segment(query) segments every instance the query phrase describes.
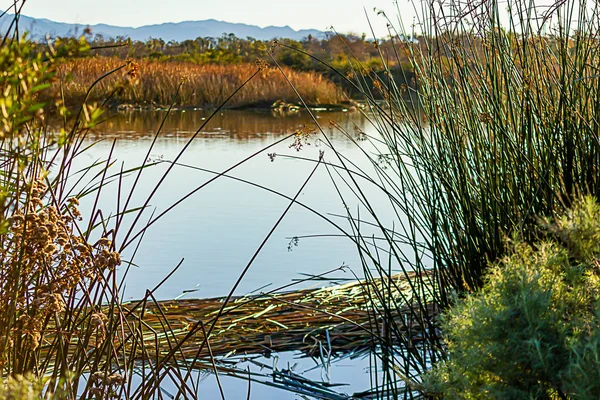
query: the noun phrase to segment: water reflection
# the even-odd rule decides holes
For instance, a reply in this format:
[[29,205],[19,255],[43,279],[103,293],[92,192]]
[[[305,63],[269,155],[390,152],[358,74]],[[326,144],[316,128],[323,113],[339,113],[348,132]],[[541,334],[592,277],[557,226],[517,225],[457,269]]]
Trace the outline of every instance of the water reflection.
[[[311,117],[306,111],[285,117],[264,112],[229,111],[218,114],[188,146],[188,140],[210,114],[203,111],[180,111],[169,114],[162,112],[133,112],[114,115],[93,130],[90,141],[106,138],[117,138],[117,143],[112,157],[126,169],[138,166],[147,158],[149,145],[162,120],[166,117],[161,134],[150,153],[149,159],[165,161],[144,171],[132,199],[131,207],[141,206],[184,146],[188,147],[150,202],[142,220],[147,221],[152,213],[158,215],[180,199],[213,178],[214,174],[206,171],[222,172],[255,152],[259,154],[230,172],[231,176],[261,185],[290,198],[294,196],[310,174],[321,151],[325,151],[325,159],[331,162],[338,161],[318,134],[308,138],[301,151],[297,151],[291,138],[262,152],[260,151],[303,126],[315,126]],[[184,257],[181,269],[156,293],[159,298],[174,298],[186,290],[195,290],[192,297],[210,297],[226,295],[237,277],[289,202],[286,198],[233,179],[219,178],[194,194],[155,223],[145,234],[128,273],[126,298],[140,298],[147,288],[152,288]],[[340,231],[313,212],[294,205],[256,259],[237,293],[242,294],[270,284],[274,287],[285,285],[301,273],[316,274],[344,265],[352,266],[360,276],[361,266],[350,241],[340,237]],[[344,205],[331,181],[330,172],[322,165],[299,195],[298,201],[323,214],[345,214]],[[366,128],[366,119],[358,113],[339,113],[316,114],[326,134],[345,155],[355,160],[361,159],[361,149],[338,130],[329,126],[330,119],[352,135]],[[99,204],[105,215],[113,214],[119,190],[123,204],[135,177],[129,176],[119,187],[115,183],[104,188]],[[81,166],[108,157],[113,140],[101,140],[78,159]],[[312,235],[326,235],[318,239],[294,240],[293,238]],[[327,217],[348,228],[344,218]],[[82,200],[82,207],[92,207],[92,198]],[[123,258],[133,257],[133,252],[126,252]]]
[[[306,111],[288,114],[269,111],[244,111],[232,110],[220,112],[210,118],[212,112],[201,110],[171,111],[170,113],[163,111],[128,112],[118,113],[108,117],[106,121],[93,130],[95,135],[126,137],[142,137],[155,134],[164,119],[164,126],[162,130],[167,137],[192,135],[206,122],[206,126],[201,130],[201,135],[232,137],[240,141],[254,139],[271,135],[278,135],[290,133],[303,126],[317,127],[310,114]],[[356,132],[356,128],[363,128],[366,122],[364,116],[359,113],[329,112],[324,113],[314,112],[315,118],[322,127],[327,129],[331,119],[352,133]],[[339,135],[337,131],[332,131],[333,135]]]

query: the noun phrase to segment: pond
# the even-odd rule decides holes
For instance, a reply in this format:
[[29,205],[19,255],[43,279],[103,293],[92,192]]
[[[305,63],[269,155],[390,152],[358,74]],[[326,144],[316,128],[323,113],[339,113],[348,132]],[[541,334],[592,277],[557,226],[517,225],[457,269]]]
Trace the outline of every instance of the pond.
[[[162,111],[118,113],[93,129],[86,144],[97,143],[77,158],[76,167],[83,167],[107,158],[116,140],[111,158],[116,161],[111,171],[133,168],[148,160],[155,165],[144,170],[132,196],[129,208],[142,206],[165,172],[172,167],[167,178],[157,189],[138,223],[132,230],[134,234],[184,196],[195,192],[159,219],[123,251],[122,258],[130,264],[121,266],[121,274],[127,274],[122,297],[124,301],[141,298],[147,289],[153,288],[180,263],[180,268],[154,293],[158,299],[218,297],[227,295],[244,269],[253,260],[234,295],[271,290],[296,282],[290,289],[322,286],[363,276],[362,266],[354,244],[338,228],[351,232],[346,215],[348,209],[354,214],[364,208],[343,183],[336,169],[316,162],[322,154],[324,162],[339,164],[338,156],[327,144],[328,139],[354,168],[369,172],[374,168],[362,152],[374,150],[368,141],[360,141],[365,132],[373,131],[367,118],[359,113],[331,112],[316,113],[316,118],[327,138],[318,130],[314,121],[307,112],[284,115],[267,112],[227,111],[218,114],[194,137],[195,133],[209,116],[209,112],[188,110],[168,113]],[[339,391],[349,393],[370,388],[369,358],[354,359],[346,358],[333,365],[330,371],[332,382],[348,384]],[[119,185],[115,181],[104,188],[97,203],[105,216],[116,213],[118,197],[122,208],[136,176],[133,172]],[[314,368],[322,362],[309,359],[296,360],[297,353],[280,354],[279,365],[298,363],[297,372]],[[251,398],[298,398],[292,394],[256,384]],[[392,213],[384,198],[373,186],[365,185],[362,190],[373,193],[372,203],[393,223]],[[225,377],[224,390],[237,399],[247,390],[247,383],[240,380],[229,382]],[[208,376],[201,387],[209,399],[219,397],[213,376]],[[134,219],[134,213],[127,216],[118,234],[117,244],[130,239],[126,234]],[[293,204],[261,249],[262,243],[297,194],[297,204]],[[215,176],[251,155],[255,156],[198,190]],[[82,213],[91,209],[95,196],[82,198]],[[307,374],[318,381],[324,374],[323,369],[318,368]],[[285,138],[296,131],[316,133],[300,136],[300,146],[294,137]],[[153,148],[148,150],[163,118],[164,125]],[[328,272],[326,282],[306,278]],[[175,165],[171,164],[186,145],[188,146]],[[273,359],[261,359],[265,364],[273,364]]]

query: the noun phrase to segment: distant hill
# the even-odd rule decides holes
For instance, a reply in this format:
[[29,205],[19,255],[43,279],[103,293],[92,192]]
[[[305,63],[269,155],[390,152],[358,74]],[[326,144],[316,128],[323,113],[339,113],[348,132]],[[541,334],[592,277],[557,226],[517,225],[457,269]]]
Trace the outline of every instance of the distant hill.
[[[19,25],[20,31],[29,31],[32,38],[37,39],[45,38],[48,34],[52,37],[61,36],[61,37],[81,35],[85,28],[89,27],[94,35],[98,34],[106,38],[114,38],[118,36],[128,37],[134,40],[144,41],[150,38],[160,38],[167,42],[173,40],[178,42],[199,37],[220,37],[224,34],[232,33],[236,36],[242,38],[251,37],[261,40],[268,40],[276,38],[287,38],[300,40],[310,35],[316,38],[321,38],[325,36],[324,32],[312,29],[295,31],[288,26],[281,27],[271,26],[263,28],[252,25],[219,21],[213,19],[198,21],[187,21],[176,23],[167,23],[152,25],[147,25],[136,28],[114,26],[105,24],[87,25],[56,22],[47,19],[30,17],[21,15]],[[5,33],[14,17],[8,14],[0,19],[0,32]]]

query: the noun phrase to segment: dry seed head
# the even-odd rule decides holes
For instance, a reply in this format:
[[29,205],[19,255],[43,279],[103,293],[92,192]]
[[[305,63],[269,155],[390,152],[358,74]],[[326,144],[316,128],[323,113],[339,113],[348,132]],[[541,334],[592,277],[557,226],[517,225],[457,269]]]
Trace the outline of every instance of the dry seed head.
[[138,77],[139,71],[139,65],[138,63],[133,61],[134,60],[128,60],[127,63],[127,73],[128,77],[132,80],[134,80]]
[[54,254],[57,250],[58,249],[56,245],[52,243],[50,243],[46,245],[43,250],[46,255],[50,256],[54,255]]
[[35,223],[39,221],[40,219],[40,217],[35,213],[27,213],[25,216],[25,221],[28,223]]
[[50,232],[50,231],[47,226],[43,225],[41,225],[34,228],[36,229],[35,234],[39,236],[48,236]]
[[120,266],[122,262],[120,255],[118,252],[113,252],[111,253],[112,263],[112,268],[110,269],[114,269],[116,266]]
[[[56,243],[59,245],[64,247],[68,242],[69,241],[69,237],[63,233],[61,233],[56,239]],[[62,250],[66,250],[68,249],[64,249]]]
[[280,45],[279,41],[275,39],[271,42],[271,46],[269,47],[269,51],[270,53],[274,53],[275,51]]
[[103,312],[99,312],[91,315],[90,324],[90,328],[95,335],[96,341],[94,346],[99,347],[106,339],[107,334],[106,329],[106,323],[108,322],[108,318]]
[[294,137],[294,142],[288,146],[290,148],[294,148],[298,151],[300,151],[304,145],[310,145],[309,139],[312,135],[316,133],[316,128],[303,125],[298,129],[296,131]]
[[[2,249],[3,267],[15,276],[11,283],[0,279],[0,294],[12,290],[16,283],[18,288],[13,305],[16,315],[16,320],[11,326],[5,327],[0,326],[0,334],[8,334],[8,340],[18,344],[20,351],[33,351],[39,346],[46,329],[43,323],[47,318],[65,310],[65,297],[86,278],[92,283],[104,278],[95,263],[94,253],[98,252],[81,237],[73,234],[72,221],[68,214],[68,207],[63,209],[64,215],[55,206],[49,205],[37,211],[32,211],[31,199],[8,218],[11,223],[4,237],[5,241]],[[106,334],[105,324],[107,317],[100,314],[94,316],[95,345],[105,340]],[[119,254],[103,247],[105,268],[113,268],[121,262]],[[40,181],[32,183],[31,190],[42,191],[45,187]],[[0,302],[0,314],[6,313],[7,302]],[[109,247],[111,242],[105,239],[100,242],[103,246]],[[71,206],[76,209],[75,202],[71,201]]]
[[37,317],[32,317],[28,315],[24,314],[19,317],[18,323],[21,327],[22,337],[29,338],[29,349],[34,350],[38,348],[41,340],[42,323],[41,318]]
[[47,186],[42,178],[39,178],[32,182],[33,190],[43,193],[47,190]]
[[104,381],[106,376],[105,372],[101,371],[95,371],[91,376],[91,380],[97,383],[103,382]]
[[373,84],[374,88],[375,88],[381,92],[382,90],[382,86],[381,82],[377,79],[375,79],[374,81],[373,79]]
[[29,331],[28,330],[27,335],[29,337],[31,350],[35,350],[39,347],[41,339],[41,335],[40,331]]
[[107,379],[107,384],[110,385],[120,385],[126,382],[122,375],[121,375],[117,373],[113,373],[115,374],[111,374]]
[[49,300],[48,303],[48,307],[51,312],[58,313],[64,311],[65,307],[65,303],[61,295],[57,293],[53,293],[48,295]]
[[269,65],[268,64],[266,61],[260,58],[257,58],[255,62],[255,65],[259,68],[257,69],[262,70],[268,68]]
[[74,218],[78,220],[82,220],[82,217],[80,211],[79,212],[78,208],[71,208],[71,213],[73,217]]
[[111,240],[105,237],[102,237],[95,243],[93,247],[98,248],[108,248],[111,246],[112,242]]
[[85,255],[91,253],[91,250],[88,244],[80,242],[74,246],[74,250],[75,250],[81,254]]

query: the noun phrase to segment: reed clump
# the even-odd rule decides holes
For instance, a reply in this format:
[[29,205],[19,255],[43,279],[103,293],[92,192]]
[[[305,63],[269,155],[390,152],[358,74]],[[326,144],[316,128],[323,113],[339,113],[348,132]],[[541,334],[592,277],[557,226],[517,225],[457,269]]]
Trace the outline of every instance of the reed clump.
[[[87,281],[95,282],[102,281],[104,274],[109,270],[113,271],[121,262],[119,254],[110,250],[111,241],[104,237],[91,246],[82,235],[74,234],[74,220],[80,217],[76,198],[69,198],[60,211],[56,206],[46,204],[43,199],[48,188],[41,178],[31,183],[28,202],[22,208],[18,208],[8,219],[8,230],[0,239],[3,251],[0,257],[3,266],[1,291],[9,297],[0,302],[0,313],[5,316],[13,315],[12,321],[6,321],[0,328],[0,334],[4,339],[0,349],[0,369],[8,361],[18,370],[27,371],[33,354],[45,341],[44,334],[48,333],[48,324],[64,311],[69,296]],[[7,354],[16,354],[16,358],[10,360],[5,359]]]
[[[411,110],[399,98],[402,88],[389,81],[380,83],[390,111],[378,114],[386,124],[381,133],[393,158],[394,169],[408,171],[399,154],[406,154],[414,166],[410,168],[420,186],[411,184],[407,189],[416,200],[415,223],[421,227],[435,267],[439,267],[440,280],[449,290],[470,291],[480,287],[487,264],[505,253],[504,235],[520,232],[526,240],[536,240],[536,216],[550,216],[562,211],[580,194],[600,195],[600,175],[596,172],[600,161],[600,145],[596,108],[600,84],[596,71],[600,64],[600,54],[597,40],[598,24],[586,16],[598,9],[589,10],[575,2],[563,2],[549,15],[537,15],[537,9],[511,14],[507,27],[502,25],[497,14],[500,6],[492,1],[493,12],[475,21],[469,19],[449,20],[432,30],[423,41],[426,45],[404,44],[400,46],[409,54],[419,83],[418,108]],[[510,10],[528,10],[516,0],[510,4]],[[556,34],[542,34],[547,29],[554,29]]]
[[[405,85],[406,80],[395,80],[391,72],[366,79],[359,72],[350,79],[365,96],[373,123],[373,134],[363,136],[372,146],[364,153],[375,171],[367,173],[338,153],[336,169],[342,170],[343,185],[349,186],[364,205],[359,214],[348,211],[348,220],[354,229],[351,239],[357,243],[366,276],[387,276],[392,271],[431,271],[431,275],[418,274],[411,279],[415,311],[428,310],[427,288],[434,284],[434,310],[448,308],[456,296],[480,290],[487,266],[507,254],[506,236],[518,235],[527,243],[536,243],[541,235],[536,218],[559,215],[581,195],[600,196],[600,133],[597,111],[600,100],[600,60],[598,4],[562,1],[545,10],[520,0],[503,3],[494,0],[485,2],[447,5],[432,1],[423,6],[416,20],[423,34],[406,41],[410,32],[388,20],[395,43],[394,52],[380,52],[384,66],[387,58],[408,59],[415,77],[414,85]],[[394,321],[398,306],[391,300],[386,307],[390,324],[387,338],[375,333],[383,351],[380,360],[388,373],[379,390],[387,396],[400,396],[405,383],[414,388],[430,365],[453,355],[448,353],[435,314],[419,313],[427,337],[421,347],[413,348]],[[391,204],[391,222],[375,203],[375,190]],[[376,290],[372,295],[385,298],[385,293]],[[350,139],[356,140],[356,134],[345,132]],[[376,102],[377,94],[383,98],[385,103]],[[370,146],[362,140],[360,148]],[[366,184],[376,189],[367,192]]]
[[[77,393],[90,393],[92,388],[79,379],[85,373],[101,371],[110,374],[121,371],[123,366],[112,362],[125,358],[125,353],[112,346],[112,337],[125,327],[119,324],[116,286],[111,283],[121,262],[120,254],[107,231],[85,226],[78,206],[80,194],[67,184],[72,164],[90,126],[95,124],[100,112],[95,107],[82,105],[72,127],[66,126],[56,135],[49,134],[45,109],[49,106],[64,117],[69,113],[58,96],[46,102],[40,100],[50,95],[57,52],[39,52],[31,42],[16,38],[6,38],[0,49],[0,66],[4,72],[0,78],[1,136],[0,149],[0,392],[3,398],[38,398],[55,394],[57,398],[74,398]],[[72,48],[60,48],[66,53],[80,50],[80,42],[71,42]],[[104,302],[112,299],[113,307],[102,308]],[[124,388],[122,384],[114,390],[122,393]]]
[[[111,104],[130,104],[135,106],[166,107],[175,99],[175,105],[179,107],[216,107],[238,88],[260,68],[260,73],[249,82],[225,105],[230,108],[240,108],[254,106],[269,106],[278,100],[296,103],[298,99],[296,94],[281,72],[267,66],[263,63],[251,64],[232,64],[228,65],[206,64],[201,65],[189,62],[167,62],[143,60],[126,63],[115,57],[90,57],[81,59],[68,61],[58,66],[56,89],[61,85],[68,104],[78,104],[86,97],[87,91],[94,81],[105,73],[121,66],[125,66],[121,71],[99,82],[89,96],[88,100],[103,100],[108,98]],[[325,104],[338,104],[344,100],[343,92],[333,83],[318,72],[303,72],[284,67],[284,72],[292,84],[307,103],[316,105]]]
[[[179,369],[181,360],[176,352],[165,354],[148,349],[142,332],[127,319],[121,305],[119,289],[122,281],[117,272],[125,245],[118,246],[116,239],[123,216],[140,209],[126,203],[105,218],[97,202],[107,179],[120,181],[129,171],[112,172],[110,158],[104,162],[88,164],[74,171],[76,158],[87,150],[86,138],[90,128],[98,123],[103,110],[94,105],[83,103],[71,111],[53,86],[58,82],[56,65],[63,55],[78,54],[88,46],[85,42],[72,41],[40,51],[39,47],[16,34],[12,37],[6,37],[0,46],[0,96],[0,290],[0,398],[147,398],[157,391],[164,380],[177,381],[187,398],[196,398],[194,383],[183,383],[190,375],[167,376],[165,368]],[[171,349],[176,349],[185,339],[167,335],[167,327],[152,333],[166,336]],[[93,195],[97,200],[85,216],[79,210],[79,200]],[[59,131],[51,130],[47,121],[55,116],[62,117],[63,123]],[[136,371],[144,373],[146,386],[130,385]],[[151,371],[137,363],[150,357],[154,363]],[[135,79],[136,65],[127,65],[129,79]],[[142,166],[133,170],[141,174]]]

